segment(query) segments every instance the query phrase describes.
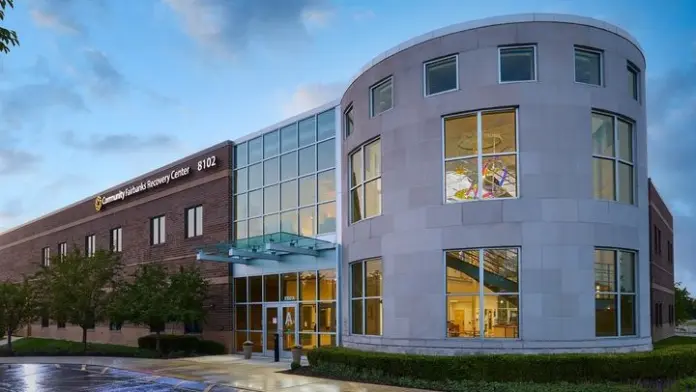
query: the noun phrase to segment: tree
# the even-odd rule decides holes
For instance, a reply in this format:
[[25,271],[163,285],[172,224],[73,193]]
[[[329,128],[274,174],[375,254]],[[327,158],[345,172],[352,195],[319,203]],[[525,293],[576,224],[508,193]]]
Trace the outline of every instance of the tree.
[[[0,51],[8,54],[10,50],[9,46],[19,46],[19,41],[16,32],[2,27],[0,25]],[[4,14],[6,7],[14,8],[14,0],[0,0],[0,21],[4,20]]]
[[205,312],[203,303],[207,297],[208,284],[196,268],[180,269],[178,273],[170,274],[162,263],[153,263],[140,266],[133,276],[132,282],[127,284],[121,302],[126,308],[125,312],[115,309],[115,313],[123,314],[125,319],[139,325],[149,325],[156,333],[156,351],[161,352],[160,346],[161,334],[167,322],[190,322],[202,319]]
[[82,340],[85,352],[87,350],[87,330],[93,328],[96,323],[104,321],[109,314],[111,300],[116,294],[121,284],[120,280],[121,262],[118,254],[110,251],[98,250],[91,256],[82,253],[75,247],[72,252],[62,257],[62,260],[55,258],[49,267],[45,267],[37,276],[37,281],[43,290],[42,305],[54,319],[68,322],[82,327]]
[[696,302],[689,292],[686,287],[683,286],[681,282],[676,282],[674,287],[675,291],[675,317],[676,325],[679,325],[686,321],[696,318]]
[[30,281],[25,278],[21,283],[7,281],[0,283],[0,323],[7,336],[7,345],[10,352],[12,352],[12,335],[26,325],[30,324],[36,317],[37,311],[37,304],[34,287]]

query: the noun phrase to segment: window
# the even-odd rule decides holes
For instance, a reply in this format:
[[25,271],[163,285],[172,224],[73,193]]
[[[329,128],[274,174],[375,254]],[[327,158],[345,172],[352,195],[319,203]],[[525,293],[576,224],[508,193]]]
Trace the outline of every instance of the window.
[[444,177],[446,202],[451,203],[469,200],[484,199],[509,198],[517,197],[517,154],[516,109],[493,111],[483,111],[445,118],[444,123]]
[[673,264],[673,246],[672,241],[667,241],[668,248],[667,251],[668,254],[667,255],[668,262],[671,264]]
[[48,328],[49,326],[49,317],[45,315],[42,315],[41,318],[41,327],[44,328]]
[[445,252],[446,272],[447,336],[461,338],[519,338],[519,248],[487,248],[485,249],[474,249],[454,250]]
[[111,321],[109,324],[109,330],[112,331],[121,331],[122,327],[122,323],[121,322]]
[[597,248],[595,252],[594,270],[595,278],[595,320],[597,337],[618,336],[633,336],[637,335],[636,326],[636,253],[631,251]]
[[351,224],[361,220],[380,215],[382,210],[381,189],[381,143],[378,138],[360,147],[349,156],[350,164],[349,183],[351,195]]
[[503,47],[499,48],[499,82],[502,83],[528,81],[536,81],[536,46],[532,45],[525,46]]
[[62,329],[66,328],[66,322],[63,320],[58,320],[57,323],[57,328]]
[[371,117],[376,116],[392,108],[393,106],[393,80],[391,76],[370,88],[370,109]]
[[603,60],[601,51],[575,47],[575,81],[580,83],[601,86],[603,82],[602,77]]
[[655,303],[654,305],[653,316],[653,320],[654,324],[656,327],[659,326],[659,309],[660,311],[659,303]]
[[96,250],[96,236],[94,235],[89,235],[85,237],[85,246],[86,256],[90,257],[94,255]]
[[42,266],[47,267],[51,266],[50,265],[50,248],[48,247],[44,247],[42,250]]
[[110,235],[111,250],[114,252],[122,252],[122,228],[118,227],[120,228],[115,228],[111,230]]
[[633,124],[619,117],[605,113],[593,112],[592,117],[593,161],[594,193],[595,199],[616,201],[628,204],[634,204],[634,159]]
[[202,326],[200,322],[198,321],[194,321],[192,322],[188,322],[184,324],[184,333],[187,334],[201,334],[202,332]]
[[458,56],[455,55],[429,61],[424,64],[424,87],[426,96],[457,90],[458,88]]
[[353,109],[352,105],[349,105],[349,106],[344,113],[344,127],[345,131],[344,132],[345,138],[349,137],[353,132],[354,124],[354,116]]
[[381,335],[383,330],[382,293],[383,282],[382,263],[382,259],[376,258],[353,263],[351,265],[351,309],[350,313],[351,317],[351,334],[362,335]]
[[197,207],[188,208],[186,211],[185,221],[186,231],[186,238],[190,238],[203,235],[203,206],[195,206]]
[[60,259],[62,262],[64,258],[67,254],[67,243],[65,242],[61,242],[63,243],[59,243],[59,251]]
[[165,243],[166,239],[166,216],[159,216],[151,219],[150,226],[151,245],[156,245]]
[[630,62],[627,62],[627,67],[629,88],[629,92],[634,100],[639,101],[640,99],[640,72],[637,66]]

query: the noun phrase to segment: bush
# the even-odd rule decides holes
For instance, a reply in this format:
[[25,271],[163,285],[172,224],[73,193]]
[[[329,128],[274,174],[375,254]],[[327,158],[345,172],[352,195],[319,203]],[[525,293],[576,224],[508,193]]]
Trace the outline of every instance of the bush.
[[[189,355],[193,353],[209,355],[216,355],[225,354],[226,350],[224,345],[214,341],[201,339],[197,336],[185,335],[160,335],[160,350],[163,355],[168,355],[171,353],[176,352],[179,356],[183,353]],[[156,335],[152,334],[138,338],[138,347],[142,349],[152,350],[156,350]]]
[[298,369],[301,368],[301,364],[297,362],[293,361],[292,363],[291,361],[291,370],[293,370],[293,371]]
[[0,356],[79,356],[83,355],[90,356],[138,357],[143,358],[154,358],[159,357],[157,353],[153,351],[134,347],[94,343],[88,343],[86,353],[84,349],[82,342],[37,338],[24,338],[12,344],[14,352],[10,352],[7,347],[3,347]]
[[332,366],[341,366],[355,370],[356,372],[377,371],[388,377],[400,378],[404,377],[432,381],[463,381],[535,382],[540,383],[565,382],[577,383],[586,382],[628,382],[638,380],[674,380],[696,375],[696,346],[674,348],[642,353],[612,354],[546,354],[542,355],[502,354],[495,355],[443,356],[414,355],[367,352],[343,348],[320,348],[309,351],[307,355],[311,367],[325,369]]

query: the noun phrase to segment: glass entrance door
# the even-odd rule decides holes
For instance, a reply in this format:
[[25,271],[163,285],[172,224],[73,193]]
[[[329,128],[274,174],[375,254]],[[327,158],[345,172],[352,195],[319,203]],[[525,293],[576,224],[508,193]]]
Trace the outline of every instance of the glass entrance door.
[[281,305],[266,305],[265,310],[265,321],[264,326],[265,340],[264,353],[269,356],[274,356],[275,345],[274,334],[279,333],[280,351],[281,357],[289,357],[293,346],[297,344],[298,339],[297,320],[297,305],[293,304],[283,304]]

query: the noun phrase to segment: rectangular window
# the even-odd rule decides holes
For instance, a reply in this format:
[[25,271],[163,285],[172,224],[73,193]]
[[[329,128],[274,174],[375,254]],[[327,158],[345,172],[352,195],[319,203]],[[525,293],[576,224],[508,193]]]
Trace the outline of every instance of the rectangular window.
[[350,330],[351,334],[360,335],[374,335],[378,336],[382,335],[383,327],[382,291],[383,283],[383,276],[382,259],[376,258],[353,263],[350,265],[351,283],[350,287],[351,307],[350,311],[351,321],[351,326]]
[[345,138],[349,137],[353,132],[354,124],[354,117],[353,106],[349,104],[349,107],[345,110],[344,115],[344,132]]
[[445,118],[444,123],[444,177],[446,202],[451,203],[469,200],[508,198],[517,198],[517,153],[516,108],[507,110],[483,111]]
[[595,320],[597,337],[626,336],[633,336],[637,335],[636,311],[637,307],[636,284],[637,280],[636,271],[636,253],[632,251],[598,248],[595,251],[594,271],[595,279]]
[[152,218],[150,222],[150,229],[151,245],[156,245],[165,243],[166,239],[166,217],[163,215],[156,217]]
[[667,254],[668,262],[671,264],[673,264],[673,245],[671,241],[667,241],[668,249],[667,248],[668,256]]
[[62,329],[66,328],[66,322],[64,321],[58,320],[57,323],[57,328]]
[[596,199],[616,201],[628,204],[634,204],[634,139],[633,124],[617,116],[605,113],[593,112],[592,117],[593,161],[594,195]]
[[519,248],[488,248],[484,249],[472,249],[445,251],[446,270],[447,336],[459,338],[519,338]]
[[640,99],[640,72],[637,66],[630,62],[627,62],[627,67],[629,87],[629,92],[634,100],[639,101]]
[[499,48],[499,82],[503,83],[527,81],[536,81],[536,45],[527,45],[525,46],[503,47]]
[[458,56],[454,55],[429,61],[424,64],[424,82],[425,96],[428,96],[456,90],[458,89]]
[[203,234],[203,206],[197,206],[190,208],[186,209],[185,219],[186,233],[186,238],[190,238],[200,236]]
[[94,235],[89,235],[85,237],[85,248],[86,256],[90,257],[93,256],[96,251],[96,236]]
[[110,235],[111,250],[114,252],[122,252],[122,228],[118,227],[120,228],[115,228],[111,230]]
[[388,77],[388,78],[378,83],[370,88],[370,109],[371,117],[376,116],[392,108],[393,106],[393,81],[392,77]]
[[603,60],[601,51],[576,47],[575,50],[575,82],[600,86],[603,84]]
[[42,266],[47,267],[51,266],[50,265],[50,248],[48,247],[44,247],[42,250]]
[[380,215],[382,211],[381,182],[381,143],[380,139],[376,139],[360,147],[349,156],[350,161],[349,174],[349,184],[351,195],[350,212],[351,224],[361,220]]
[[200,322],[198,321],[193,321],[195,322],[185,323],[184,326],[184,333],[187,334],[201,334],[202,332],[202,326]]
[[113,321],[112,320],[109,324],[109,330],[112,331],[121,331],[122,327],[122,323]]
[[64,257],[67,256],[67,243],[65,242],[61,242],[63,243],[59,243],[59,250],[60,260],[63,261]]

